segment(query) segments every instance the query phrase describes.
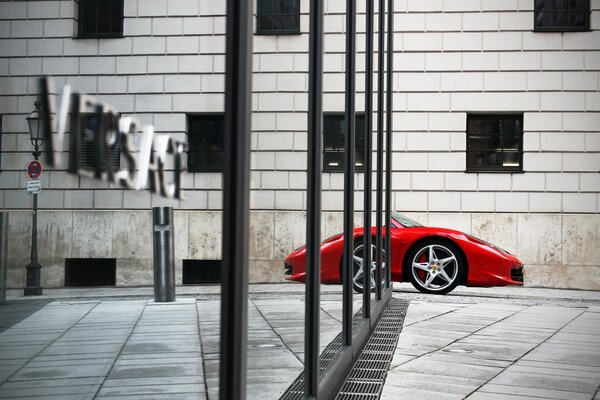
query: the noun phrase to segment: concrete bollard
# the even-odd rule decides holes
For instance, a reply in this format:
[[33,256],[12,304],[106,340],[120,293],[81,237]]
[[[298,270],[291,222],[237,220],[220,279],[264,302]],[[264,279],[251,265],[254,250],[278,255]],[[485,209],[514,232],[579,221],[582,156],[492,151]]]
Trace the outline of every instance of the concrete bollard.
[[0,212],[0,303],[4,303],[6,300],[7,276],[7,255],[8,245],[7,247],[8,239],[9,216],[8,212]]
[[154,300],[157,302],[171,302],[175,301],[175,279],[174,256],[174,244],[173,207],[153,207],[153,249],[154,271]]

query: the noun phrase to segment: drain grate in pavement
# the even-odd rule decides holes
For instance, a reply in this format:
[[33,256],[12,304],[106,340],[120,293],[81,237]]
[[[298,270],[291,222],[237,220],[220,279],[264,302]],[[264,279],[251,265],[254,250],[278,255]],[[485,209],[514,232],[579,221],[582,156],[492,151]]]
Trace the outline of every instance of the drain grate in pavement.
[[[392,360],[407,310],[408,302],[396,299],[392,299],[381,318],[343,384],[336,398],[341,400],[376,399],[380,397],[390,364]],[[320,359],[319,366],[320,372],[325,369],[342,346],[342,335],[341,333],[324,349]],[[302,373],[290,386],[280,399],[285,400],[304,399],[304,374]],[[354,328],[360,325],[362,309],[356,313],[353,323]]]

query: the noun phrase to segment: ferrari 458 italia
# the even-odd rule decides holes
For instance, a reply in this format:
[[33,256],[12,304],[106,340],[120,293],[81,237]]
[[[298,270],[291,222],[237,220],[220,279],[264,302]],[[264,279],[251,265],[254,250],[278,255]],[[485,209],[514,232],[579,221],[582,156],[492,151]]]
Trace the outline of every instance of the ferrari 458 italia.
[[[500,248],[468,234],[445,228],[426,227],[396,212],[392,212],[390,245],[391,281],[410,281],[415,288],[424,293],[437,294],[446,294],[459,285],[478,286],[520,285],[523,281],[523,264],[517,257]],[[337,234],[324,241],[321,245],[321,282],[326,283],[337,284],[341,283],[343,244],[343,234]],[[356,291],[363,292],[365,270],[370,274],[370,285],[372,290],[375,285],[375,244],[376,228],[372,228],[371,265],[367,269],[363,264],[364,247],[363,242],[364,228],[354,228],[353,273],[353,286]],[[287,256],[284,262],[285,276],[287,280],[304,282],[305,278],[306,248],[304,246],[295,250]],[[387,267],[382,260],[381,264],[382,278]],[[379,255],[384,260],[384,254]],[[386,241],[384,228],[383,235]]]

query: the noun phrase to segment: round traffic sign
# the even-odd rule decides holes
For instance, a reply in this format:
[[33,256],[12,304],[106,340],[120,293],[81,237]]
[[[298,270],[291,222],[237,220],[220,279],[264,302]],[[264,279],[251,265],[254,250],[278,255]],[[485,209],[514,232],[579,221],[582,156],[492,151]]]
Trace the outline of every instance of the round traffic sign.
[[35,179],[39,178],[42,172],[42,164],[37,160],[33,160],[28,163],[27,168],[27,173],[30,179]]

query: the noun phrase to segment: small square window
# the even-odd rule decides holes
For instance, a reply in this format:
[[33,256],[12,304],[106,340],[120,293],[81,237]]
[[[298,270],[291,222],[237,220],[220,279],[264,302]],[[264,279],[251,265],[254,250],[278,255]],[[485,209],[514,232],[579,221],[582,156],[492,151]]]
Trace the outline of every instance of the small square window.
[[123,37],[123,0],[79,0],[78,5],[78,37],[83,38],[92,38]]
[[[323,114],[323,172],[344,172],[345,150],[345,141],[346,127],[344,114]],[[355,168],[358,173],[364,170],[364,150],[365,128],[365,118],[364,114],[356,114],[355,119]]]
[[[78,166],[80,170],[87,171],[91,173],[95,172],[96,157],[99,157],[100,167],[100,172],[108,172],[109,167],[114,174],[120,169],[120,142],[117,140],[114,146],[107,146],[106,133],[110,128],[106,125],[109,121],[106,114],[102,117],[95,113],[82,113],[80,121],[80,130],[78,142]],[[98,135],[101,142],[101,147],[96,144],[96,139]],[[96,151],[100,147],[102,152]]]
[[535,0],[534,7],[534,31],[584,31],[590,29],[590,0]]
[[188,116],[188,166],[187,168],[189,172],[198,172],[223,171],[223,155],[224,144],[223,140],[224,130],[224,116],[220,114],[218,115],[196,115]]
[[300,34],[300,0],[257,0],[257,23],[256,34],[276,35],[283,34]]
[[522,172],[523,149],[522,145],[523,139],[522,123],[523,115],[467,115],[467,172]]

